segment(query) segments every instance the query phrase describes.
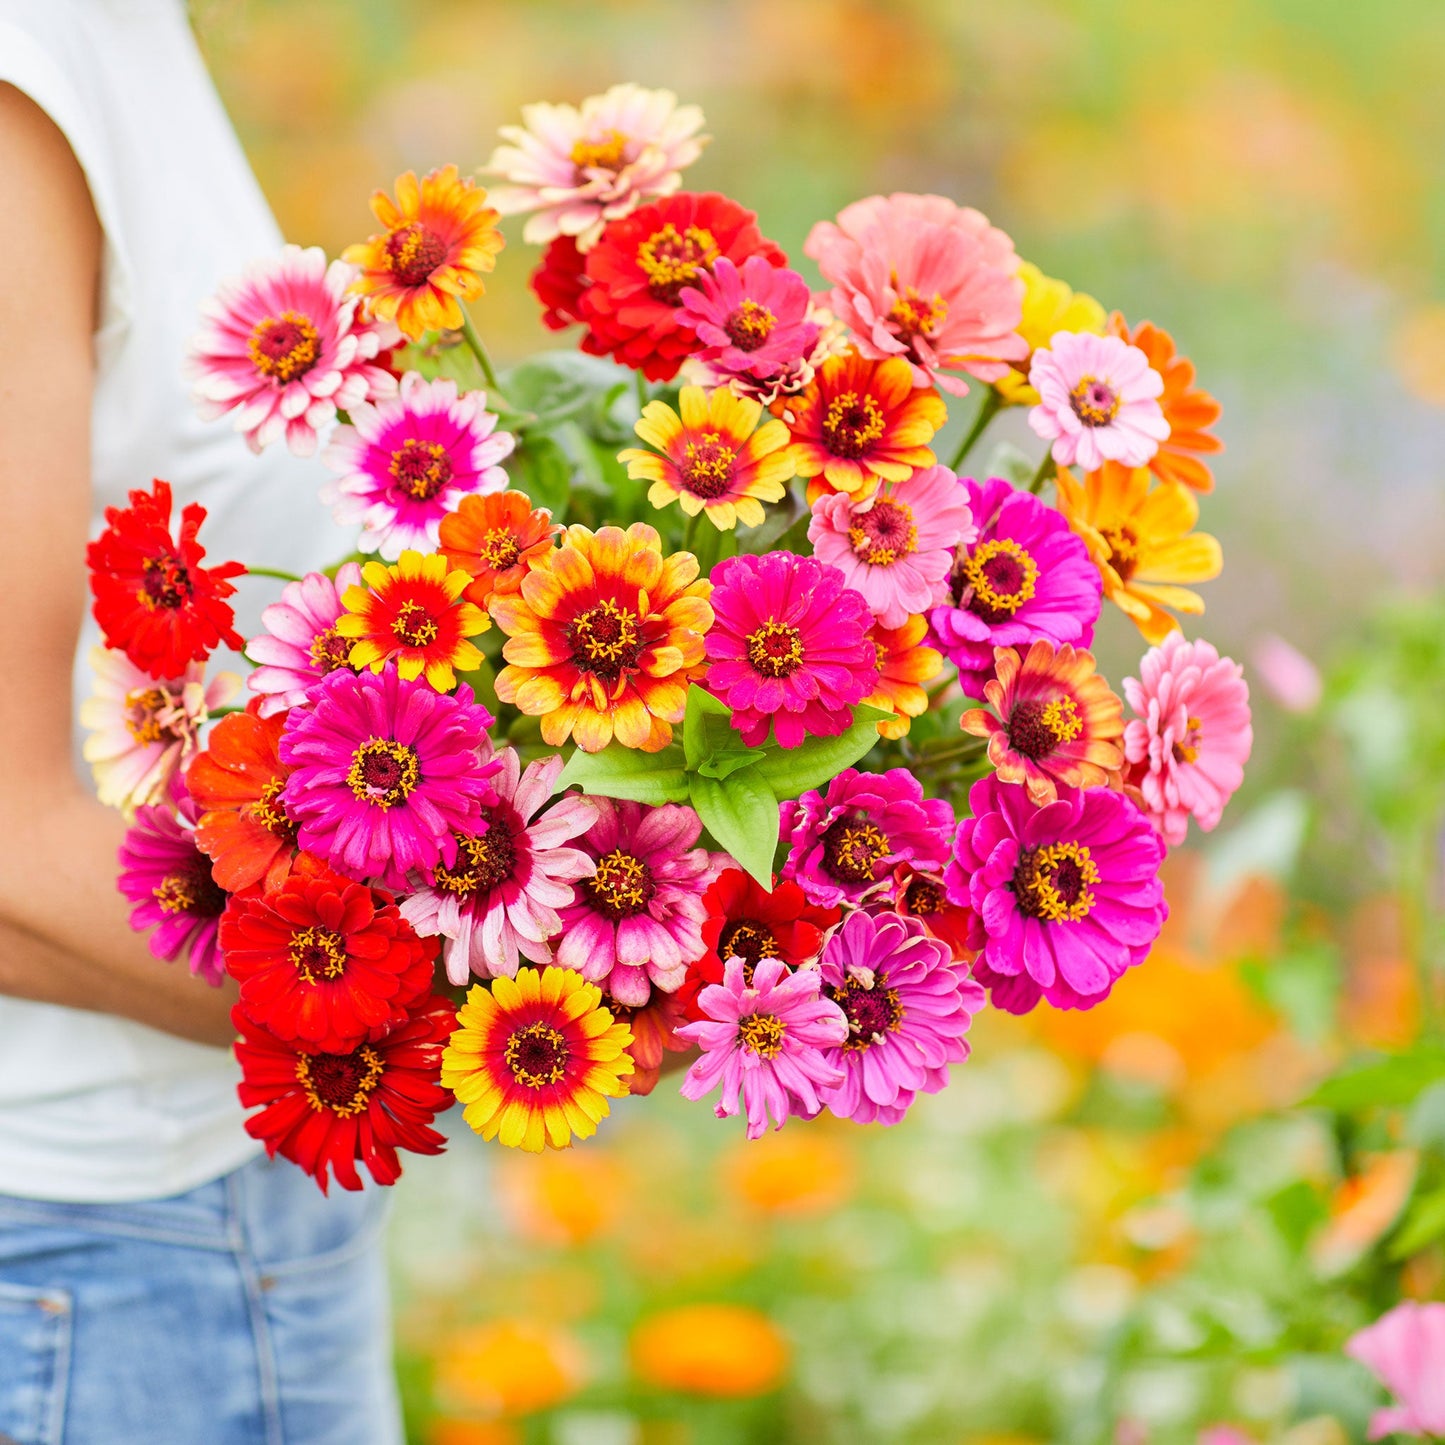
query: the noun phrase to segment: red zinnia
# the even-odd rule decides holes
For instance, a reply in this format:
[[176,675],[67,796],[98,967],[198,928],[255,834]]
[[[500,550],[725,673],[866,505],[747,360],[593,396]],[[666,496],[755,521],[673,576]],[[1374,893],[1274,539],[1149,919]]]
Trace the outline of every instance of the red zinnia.
[[547,247],[540,262],[529,278],[528,284],[544,307],[542,322],[549,330],[561,330],[582,321],[581,296],[586,286],[586,259],[578,249],[574,237],[562,235],[553,240]]
[[316,1178],[324,1194],[328,1188],[328,1167],[343,1188],[358,1191],[362,1186],[355,1164],[361,1161],[378,1184],[392,1185],[401,1173],[397,1149],[434,1156],[445,1148],[444,1136],[428,1126],[454,1099],[439,1083],[441,1052],[455,1024],[455,1009],[446,999],[434,995],[425,999],[396,1029],[377,1042],[361,1044],[346,1052],[326,1053],[301,1044],[284,1042],[253,1023],[238,1004],[231,1017],[241,1037],[233,1046],[244,1077],[237,1090],[243,1107],[264,1106],[244,1123],[248,1134],[264,1143],[270,1157],[280,1154]]
[[739,266],[751,255],[759,255],[776,267],[786,266],[786,254],[758,230],[755,214],[720,194],[677,192],[608,225],[596,245],[586,253],[586,286],[578,299],[580,319],[590,328],[582,348],[594,354],[610,354],[655,382],[674,378],[684,357],[700,346],[695,333],[680,319],[679,295],[723,256]]
[[283,885],[265,895],[233,899],[221,922],[220,937],[227,970],[240,984],[240,1007],[250,1019],[278,1036],[324,1051],[345,1051],[366,1040],[376,1041],[405,1019],[409,1006],[429,990],[439,940],[419,938],[387,895],[334,873],[315,860],[303,859]]
[[236,590],[228,579],[245,574],[246,568],[235,561],[206,569],[200,565],[206,551],[195,538],[207,511],[196,502],[182,509],[179,539],[172,536],[170,484],[156,479],[152,493],[131,490],[128,509],[106,508],[106,529],[87,549],[94,614],[108,647],[123,650],[136,666],[156,678],[179,677],[191,661],[204,661],[221,642],[239,652],[245,641],[235,630],[233,609],[223,601]]
[[969,963],[976,953],[968,944],[970,914],[968,909],[952,902],[947,895],[945,884],[937,874],[917,871],[904,862],[894,868],[891,910],[901,916],[917,918],[931,936],[947,944],[956,963]]

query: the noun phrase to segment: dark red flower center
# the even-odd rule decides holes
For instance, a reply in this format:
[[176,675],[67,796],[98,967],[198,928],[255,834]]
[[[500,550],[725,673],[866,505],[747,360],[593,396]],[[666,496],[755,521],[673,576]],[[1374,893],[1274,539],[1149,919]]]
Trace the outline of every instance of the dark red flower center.
[[348,956],[343,936],[317,924],[293,931],[288,948],[288,958],[302,981],[309,985],[338,978],[345,973]]
[[407,439],[400,448],[393,451],[388,470],[400,491],[417,501],[431,500],[449,485],[453,477],[453,464],[447,449],[438,443],[428,443],[415,439]]
[[746,981],[751,984],[753,968],[761,959],[780,957],[780,949],[776,936],[767,924],[752,918],[743,918],[728,923],[720,933],[717,948],[718,957],[724,962],[734,956],[744,960]]
[[709,432],[697,439],[688,441],[680,468],[680,478],[684,487],[695,495],[705,500],[714,499],[728,492],[733,483],[737,453],[716,434]]
[[901,1027],[903,1012],[897,991],[886,987],[886,975],[879,972],[870,986],[850,975],[841,986],[828,988],[827,992],[843,1011],[848,1021],[849,1036],[842,1047],[852,1051],[865,1049]]
[[390,625],[391,634],[406,647],[425,648],[437,640],[440,625],[435,617],[422,603],[409,599],[400,604]]
[[1084,724],[1071,697],[1066,695],[1050,700],[1031,698],[1021,700],[1014,705],[1005,726],[1010,748],[1025,757],[1036,761],[1049,755],[1066,743],[1074,741],[1083,730]]
[[886,431],[885,417],[876,400],[871,395],[848,391],[839,394],[830,402],[824,417],[821,430],[823,444],[833,454],[845,459],[856,460],[866,455]]
[[310,646],[308,655],[311,665],[322,673],[327,674],[337,669],[349,666],[349,655],[355,645],[354,640],[340,636],[333,626],[315,636]]
[[1070,841],[1056,843],[1040,848],[1024,850],[1016,867],[1012,885],[1021,913],[1050,922],[1079,921],[1088,915],[1095,901],[1089,885],[1097,883],[1100,875],[1087,847]]
[[925,916],[939,913],[944,910],[946,898],[943,888],[936,881],[916,875],[909,879],[904,894],[904,905],[909,913],[916,916]]
[[776,325],[776,316],[766,307],[751,299],[745,299],[728,317],[723,328],[733,345],[743,352],[750,353],[761,347],[767,340]]
[[614,920],[630,917],[645,910],[656,892],[656,884],[650,868],[635,856],[617,849],[599,859],[595,875],[583,881],[595,907],[606,916]]
[[626,671],[634,669],[644,647],[638,615],[610,599],[606,599],[581,613],[567,625],[567,638],[572,651],[572,660],[579,668],[591,672],[607,682],[614,682]]
[[445,892],[468,896],[485,894],[498,884],[512,877],[515,870],[517,851],[511,830],[496,808],[482,808],[481,816],[488,826],[480,835],[456,835],[457,859],[451,868],[439,864],[433,873],[434,886]]
[[740,1019],[738,1027],[738,1039],[743,1046],[760,1057],[771,1058],[781,1052],[787,1029],[782,1019],[775,1015],[767,1014],[754,1014]]
[[991,625],[1008,620],[1034,595],[1039,569],[1031,555],[1012,538],[1000,537],[984,541],[970,551],[961,551],[956,558],[950,581],[955,606],[966,607]]
[[851,547],[860,560],[870,565],[887,566],[917,551],[917,535],[912,509],[906,504],[890,499],[879,499],[865,511],[854,511],[848,534]]
[[207,867],[198,862],[195,866],[185,867],[167,875],[153,890],[153,896],[166,914],[183,913],[193,917],[206,918],[218,916],[225,910],[228,894],[214,882]]
[[845,815],[832,823],[822,835],[823,870],[836,880],[847,883],[875,882],[875,865],[890,853],[889,839],[878,827],[862,818]]
[[444,240],[432,231],[418,223],[414,222],[392,230],[389,234],[384,246],[387,262],[391,271],[404,286],[417,287],[426,283],[436,269],[445,262],[448,248]]
[[769,621],[749,635],[746,640],[748,660],[757,672],[769,678],[781,678],[789,676],[803,664],[804,654],[801,634],[797,628],[775,621]]
[[[917,336],[932,336],[947,315],[948,307],[941,294],[936,292],[932,299],[924,299],[913,286],[906,286],[890,309],[888,318],[894,323],[895,333],[900,340],[910,343]],[[891,281],[896,289],[898,279],[895,275]]]
[[369,1108],[369,1098],[380,1082],[384,1068],[381,1058],[370,1045],[363,1045],[346,1054],[317,1053],[297,1056],[296,1075],[314,1110],[328,1109],[340,1117],[353,1117]]
[[150,609],[176,610],[191,600],[193,587],[188,569],[173,554],[163,553],[144,559],[139,600]]
[[248,342],[248,352],[254,366],[259,373],[283,385],[290,383],[313,368],[320,357],[320,343],[318,331],[311,319],[302,313],[286,310],[278,317],[267,317],[256,325]]
[[494,571],[501,572],[515,565],[521,554],[521,546],[518,536],[509,528],[501,527],[489,529],[478,545],[477,554],[480,561]]
[[357,799],[387,809],[407,799],[419,781],[419,763],[415,750],[393,741],[372,738],[356,749],[346,778]]
[[646,278],[649,293],[656,301],[669,305],[676,305],[681,291],[694,281],[699,272],[709,269],[721,253],[715,239],[706,228],[690,226],[682,233],[669,221],[639,245],[636,255],[637,264]]
[[288,816],[280,799],[286,782],[283,777],[267,782],[258,798],[244,809],[252,821],[288,845],[294,844],[297,836],[296,825]]
[[1117,415],[1120,405],[1120,398],[1115,390],[1106,382],[1093,377],[1083,377],[1070,392],[1070,405],[1075,414],[1084,425],[1094,427],[1109,425]]
[[557,1029],[539,1021],[516,1030],[509,1036],[504,1053],[505,1061],[516,1082],[528,1088],[539,1089],[560,1083],[565,1074],[570,1055],[566,1039]]

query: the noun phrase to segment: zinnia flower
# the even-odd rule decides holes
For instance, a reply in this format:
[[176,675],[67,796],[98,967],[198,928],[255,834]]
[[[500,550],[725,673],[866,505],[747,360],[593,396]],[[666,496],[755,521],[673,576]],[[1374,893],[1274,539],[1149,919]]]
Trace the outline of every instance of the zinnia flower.
[[598,752],[615,737],[621,745],[656,753],[671,741],[673,724],[682,722],[688,685],[703,674],[703,635],[713,623],[709,581],[698,578],[697,558],[685,552],[664,557],[657,530],[638,522],[628,529],[568,527],[560,548],[535,558],[516,593],[492,596],[490,615],[510,638],[502,647],[506,665],[496,678],[497,697],[540,719],[543,741],[556,748],[571,738],[586,752]]
[[[552,241],[528,279],[528,285],[543,305],[542,324],[550,330],[560,330],[583,322],[581,295],[590,283],[586,273],[586,258],[579,250],[573,237],[562,236]],[[583,350],[589,350],[585,337],[581,343]]]
[[763,959],[751,972],[750,983],[743,959],[734,956],[726,964],[723,983],[706,986],[698,996],[704,1020],[679,1028],[677,1036],[702,1048],[702,1055],[690,1068],[680,1089],[684,1097],[698,1101],[720,1085],[723,1093],[714,1111],[719,1119],[736,1115],[742,1102],[750,1140],[762,1137],[770,1121],[779,1128],[793,1112],[812,1117],[822,1106],[817,1092],[841,1081],[843,1071],[829,1059],[830,1047],[841,1044],[847,1036],[847,1023],[838,1006],[820,994],[821,974],[813,968],[790,972],[779,959]]
[[81,704],[79,719],[88,732],[82,752],[91,765],[100,802],[129,814],[138,806],[162,803],[172,778],[197,751],[200,730],[212,709],[222,705],[239,690],[241,680],[235,673],[219,672],[206,684],[202,664],[191,663],[180,678],[157,681],[134,665],[126,655],[96,645],[88,653],[96,690]]
[[596,869],[577,883],[575,901],[559,909],[562,934],[556,945],[556,961],[604,987],[616,1001],[633,1007],[646,1004],[652,989],[673,993],[682,983],[688,963],[705,951],[700,928],[707,913],[702,895],[724,859],[695,846],[703,825],[692,808],[672,803],[656,807],[595,796],[596,821],[578,842]]
[[646,200],[675,192],[681,184],[681,171],[697,159],[708,137],[696,134],[705,122],[698,106],[679,106],[674,93],[624,82],[585,100],[579,105],[537,103],[522,107],[524,126],[501,126],[500,135],[512,144],[496,148],[485,170],[511,183],[494,189],[492,201],[502,215],[530,213],[522,237],[531,244],[545,244],[559,237],[574,238],[583,251],[595,244],[608,223],[622,218]]
[[920,470],[863,501],[843,491],[815,499],[807,534],[819,561],[840,568],[847,585],[863,595],[878,621],[888,628],[901,628],[911,613],[919,613],[947,599],[947,581],[956,547],[977,535],[965,490],[955,473],[942,465]]
[[1102,1001],[1125,970],[1144,961],[1168,914],[1158,873],[1165,847],[1141,811],[1124,794],[1105,788],[1070,790],[1045,807],[1036,807],[1024,789],[989,774],[970,791],[971,816],[960,824],[946,879],[950,898],[972,909],[970,944],[979,951],[973,976],[990,990],[992,1004],[1012,1013],[1027,1013],[1043,998],[1058,1009],[1089,1008]]
[[796,880],[811,901],[825,905],[859,902],[879,884],[887,884],[895,864],[905,861],[921,869],[942,868],[947,859],[954,822],[953,810],[944,799],[924,799],[921,784],[906,769],[896,768],[877,775],[849,768],[838,774],[823,792],[810,791],[780,805],[781,837],[788,850],[781,876]]
[[820,1090],[820,1102],[835,1115],[861,1123],[897,1124],[919,1093],[936,1093],[948,1084],[948,1065],[965,1061],[970,1049],[964,1038],[972,1019],[985,1003],[985,991],[954,963],[948,945],[930,936],[919,920],[890,914],[874,916],[860,910],[852,912],[824,947],[820,966],[824,993],[844,1012],[849,1034],[829,1056],[844,1071],[840,1084]]
[[194,397],[200,413],[208,421],[234,414],[234,425],[254,453],[281,439],[294,454],[309,457],[316,448],[319,431],[334,421],[338,413],[396,394],[396,378],[382,365],[381,354],[400,339],[394,327],[369,321],[347,292],[357,272],[342,260],[328,264],[322,248],[285,245],[279,256],[254,263],[241,276],[227,280],[201,310],[205,325],[191,343],[188,370],[195,379]]
[[1204,603],[1197,593],[1179,584],[1211,580],[1222,571],[1222,550],[1214,536],[1194,532],[1199,510],[1195,493],[1177,483],[1162,483],[1150,490],[1150,471],[1108,464],[1079,483],[1065,470],[1058,474],[1058,509],[1083,541],[1102,578],[1103,594],[1129,616],[1149,643],[1156,645],[1179,626],[1169,609],[1191,615],[1203,614]]
[[809,501],[832,490],[849,493],[861,500],[874,494],[882,481],[905,482],[916,470],[933,466],[937,459],[928,445],[947,419],[943,401],[931,388],[914,388],[910,367],[902,359],[872,360],[855,350],[824,360],[811,385],[788,403],[796,474],[809,479]]
[[476,299],[485,292],[481,274],[493,270],[505,240],[496,225],[499,213],[486,205],[487,192],[462,177],[454,164],[428,173],[420,182],[410,170],[397,178],[395,201],[380,189],[372,195],[371,209],[386,232],[346,248],[342,257],[362,271],[352,285],[352,293],[364,296],[370,315],[394,323],[414,342],[429,330],[461,327],[463,319],[461,304]]
[[1033,351],[1047,345],[1050,337],[1059,332],[1104,334],[1106,324],[1106,309],[1093,297],[1083,292],[1075,292],[1064,282],[1044,275],[1036,265],[1022,261],[1017,273],[1024,284],[1022,316],[1018,329],[1028,348],[1026,355],[1016,360],[1005,374],[994,381],[994,388],[1005,405],[1037,405],[1040,395],[1028,382]]
[[565,1148],[576,1138],[589,1138],[610,1111],[609,1099],[623,1096],[635,1065],[626,1051],[633,1040],[629,1029],[601,1005],[601,991],[571,969],[521,967],[515,979],[496,978],[489,989],[474,985],[456,1018],[457,1025],[443,1056],[441,1080],[463,1104],[466,1123],[483,1138],[539,1154],[544,1147]]
[[955,961],[971,963],[975,953],[969,944],[971,912],[948,897],[941,869],[929,872],[917,871],[906,863],[895,867],[890,895],[885,902],[870,906],[871,911],[892,911],[901,917],[913,918],[922,924],[928,933],[948,945]]
[[533,509],[530,499],[522,492],[510,491],[464,497],[456,510],[442,519],[439,532],[440,549],[452,567],[464,570],[471,579],[463,596],[480,607],[486,607],[494,593],[516,593],[532,562],[549,551],[562,528],[553,524],[548,509]]
[[937,677],[942,670],[944,659],[939,651],[923,644],[929,631],[926,616],[908,616],[900,628],[886,628],[875,622],[868,632],[877,656],[878,676],[874,690],[864,700],[865,704],[893,713],[894,717],[880,721],[877,725],[880,736],[895,740],[909,733],[912,719],[923,715],[928,710],[929,696],[922,685]]
[[333,505],[333,518],[343,526],[361,524],[357,550],[378,553],[388,561],[396,561],[405,547],[428,552],[437,546],[441,522],[467,494],[499,491],[507,487],[507,474],[499,463],[514,450],[513,435],[496,431],[497,417],[486,409],[486,393],[479,390],[460,395],[453,379],[430,381],[411,371],[403,377],[399,398],[376,405],[351,408],[349,426],[339,428],[322,459],[340,478],[323,489],[322,500]]
[[269,717],[305,703],[312,688],[333,671],[350,668],[351,640],[338,633],[336,623],[344,611],[340,596],[361,583],[360,565],[350,561],[339,566],[334,579],[315,571],[283,587],[279,601],[266,607],[260,617],[266,632],[246,642],[246,655],[259,664],[247,679],[248,688],[261,696],[259,716]]
[[961,369],[984,381],[995,381],[1027,353],[1027,343],[1018,335],[1024,287],[1016,274],[1019,262],[1010,239],[973,208],[962,208],[943,196],[897,193],[870,197],[843,208],[835,222],[816,223],[803,247],[832,286],[827,304],[853,330],[864,356],[907,358],[917,387],[937,385],[958,396],[967,393],[966,383],[941,372]]
[[131,490],[127,509],[108,507],[105,511],[106,529],[86,548],[94,615],[108,647],[124,651],[134,665],[156,679],[182,677],[191,661],[202,662],[221,644],[240,651],[244,641],[235,630],[233,609],[224,601],[236,591],[230,579],[246,574],[243,564],[231,562],[208,568],[201,565],[206,552],[196,538],[207,511],[195,502],[182,509],[179,538],[172,536],[170,484],[156,479],[152,492]]
[[552,960],[551,940],[562,928],[557,909],[575,901],[575,881],[593,872],[592,856],[569,844],[596,822],[597,810],[590,801],[569,793],[537,816],[552,795],[564,761],[557,754],[531,763],[523,772],[517,752],[508,746],[498,753],[499,768],[490,780],[497,799],[481,808],[482,830],[456,837],[456,863],[434,867],[429,886],[415,891],[400,909],[421,935],[443,935],[448,979],[455,985],[465,984],[473,973],[480,977],[515,976],[521,956],[537,964]]
[[1095,661],[1091,653],[1039,639],[1024,653],[1014,648],[998,648],[995,655],[995,676],[985,685],[984,695],[994,714],[981,707],[965,713],[961,720],[962,731],[988,739],[988,757],[1003,782],[1025,785],[1032,801],[1040,805],[1054,801],[1060,784],[1072,788],[1121,785],[1123,724],[1122,702],[1095,670]]
[[1203,640],[1188,642],[1176,631],[1142,657],[1139,679],[1125,678],[1123,686],[1131,708],[1137,715],[1124,729],[1125,755],[1130,766],[1126,779],[1139,789],[1152,821],[1170,847],[1183,844],[1191,815],[1205,832],[1216,827],[1227,802],[1240,785],[1253,740],[1247,687],[1241,667]]
[[391,667],[378,674],[333,673],[316,688],[310,707],[289,713],[280,746],[280,759],[294,770],[281,799],[288,815],[297,824],[299,845],[355,879],[380,878],[387,887],[405,888],[408,872],[457,862],[456,834],[475,833],[481,807],[494,799],[488,779],[499,764],[481,758],[477,745],[494,719],[463,684],[454,695],[437,693],[420,681],[407,682]]
[[1059,332],[1050,339],[1049,348],[1034,351],[1028,380],[1041,399],[1029,412],[1029,425],[1039,437],[1052,440],[1052,459],[1061,466],[1079,465],[1085,469],[1096,469],[1109,459],[1131,467],[1147,464],[1170,432],[1157,399],[1163,392],[1163,382],[1142,351],[1114,336]]
[[689,1044],[676,1036],[676,1031],[687,1019],[682,1000],[677,993],[654,992],[644,1006],[634,1007],[621,1004],[604,994],[604,1002],[616,1021],[627,1026],[634,1036],[627,1050],[634,1063],[634,1071],[627,1083],[627,1094],[639,1097],[651,1094],[659,1081],[665,1054],[687,1052]]
[[246,1017],[284,1041],[298,1040],[322,1052],[344,1053],[363,1041],[376,1042],[405,1021],[412,1005],[429,992],[437,943],[419,938],[389,897],[308,861],[265,896],[233,897],[220,924],[220,937],[228,973],[240,983],[240,1006]]
[[949,580],[948,600],[929,614],[930,626],[945,655],[960,669],[959,683],[967,697],[982,698],[984,685],[993,674],[995,647],[1026,647],[1038,638],[1087,648],[1101,607],[1100,579],[1086,548],[1058,512],[1033,495],[996,478],[983,482],[965,480],[971,512],[978,529],[976,539],[959,546]]
[[1368,1368],[1388,1389],[1397,1403],[1374,1412],[1369,1423],[1368,1439],[1377,1440],[1393,1434],[1427,1437],[1445,1436],[1445,1303],[1404,1300],[1366,1328],[1355,1333],[1344,1345],[1345,1353]]
[[713,606],[717,619],[705,642],[709,665],[706,685],[732,709],[732,724],[750,748],[764,743],[771,723],[780,747],[797,747],[809,736],[836,736],[852,725],[852,706],[873,691],[877,679],[876,652],[868,636],[871,620],[864,597],[845,586],[842,572],[835,568],[784,551],[759,556],[745,555],[727,559],[714,568]]
[[456,684],[455,670],[472,671],[479,667],[483,656],[469,639],[491,626],[486,613],[462,597],[471,579],[462,569],[450,569],[444,555],[406,550],[393,567],[370,561],[361,570],[366,587],[351,586],[341,598],[348,611],[337,620],[337,633],[354,642],[349,657],[352,667],[378,672],[392,662],[406,682],[422,677],[439,692],[449,692]]
[[374,1043],[363,1043],[344,1053],[324,1053],[299,1042],[284,1042],[248,1019],[239,1004],[231,1015],[240,1037],[233,1046],[244,1077],[237,1090],[243,1108],[262,1107],[244,1122],[248,1135],[263,1142],[270,1157],[280,1154],[314,1177],[325,1194],[331,1173],[345,1190],[363,1188],[356,1165],[361,1163],[378,1185],[391,1185],[400,1176],[399,1149],[430,1156],[444,1152],[445,1136],[430,1127],[435,1116],[450,1106],[453,1098],[438,1082],[443,1046],[453,1023],[454,1009],[446,999],[432,995],[415,1007],[404,1024]]

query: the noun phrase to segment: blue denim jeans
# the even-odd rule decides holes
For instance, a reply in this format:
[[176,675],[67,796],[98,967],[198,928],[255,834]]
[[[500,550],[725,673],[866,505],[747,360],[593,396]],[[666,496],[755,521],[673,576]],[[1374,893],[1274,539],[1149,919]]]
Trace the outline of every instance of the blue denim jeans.
[[288,1162],[261,1159],[189,1193],[157,1201],[101,1205],[37,1202],[0,1194],[0,1442],[22,1445],[396,1445],[402,1438],[392,1367],[387,1288],[381,1243],[387,1203],[383,1190],[323,1197],[313,1181]]

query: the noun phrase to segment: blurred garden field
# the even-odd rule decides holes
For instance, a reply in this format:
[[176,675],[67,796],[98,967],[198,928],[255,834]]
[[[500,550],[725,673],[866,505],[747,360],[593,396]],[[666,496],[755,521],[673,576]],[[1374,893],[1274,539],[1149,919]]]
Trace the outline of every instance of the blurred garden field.
[[[544,1159],[506,1155],[461,1133],[448,1157],[408,1163],[394,1229],[400,1359],[413,1438],[422,1445],[720,1445],[724,1442],[1171,1445],[1249,1440],[1314,1445],[1360,1440],[1379,1389],[1340,1345],[1401,1297],[1445,1299],[1445,1018],[1442,837],[1445,793],[1445,8],[1431,0],[1355,5],[1336,0],[1020,0],[1005,6],[942,0],[588,0],[198,0],[196,21],[220,88],[288,238],[335,252],[372,231],[367,197],[405,168],[478,167],[528,100],[577,100],[621,79],[670,88],[704,108],[712,140],[687,184],[737,197],[814,281],[799,248],[812,223],[875,191],[936,191],[983,210],[1047,273],[1174,334],[1224,408],[1216,491],[1202,499],[1202,526],[1224,544],[1225,578],[1205,589],[1209,640],[1245,663],[1256,710],[1254,764],[1219,833],[1175,853],[1166,875],[1173,916],[1153,957],[1089,1015],[982,1019],[955,1084],[890,1130],[799,1123],[756,1144],[667,1089],[619,1107],[597,1143]],[[502,366],[561,340],[543,330],[525,277],[537,258],[515,226],[474,318]],[[1133,673],[1144,644],[1123,617],[1106,615],[1096,644],[1104,671]],[[998,430],[1022,445],[1029,433],[1016,412]]]

